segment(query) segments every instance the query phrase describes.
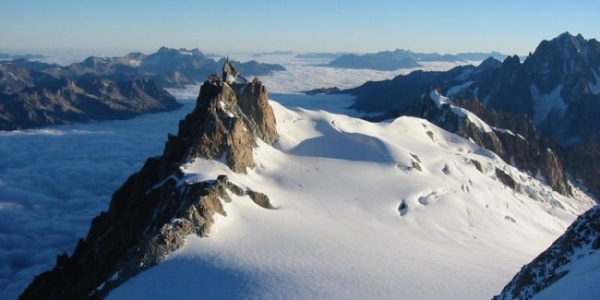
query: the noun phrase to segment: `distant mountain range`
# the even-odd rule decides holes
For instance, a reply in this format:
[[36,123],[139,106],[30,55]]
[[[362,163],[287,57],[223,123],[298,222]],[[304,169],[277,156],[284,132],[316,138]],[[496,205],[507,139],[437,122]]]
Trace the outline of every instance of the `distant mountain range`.
[[115,81],[104,78],[95,78],[87,77],[74,80],[65,78],[57,79],[30,87],[11,94],[0,94],[0,130],[10,130],[31,128],[49,125],[71,124],[77,122],[85,122],[91,120],[103,120],[126,119],[145,113],[173,110],[181,107],[174,97],[153,81],[148,79],[131,79]]
[[[118,57],[101,57],[91,56],[80,62],[74,63],[68,66],[62,66],[20,59],[12,63],[22,67],[45,73],[55,77],[68,77],[72,78],[84,76],[123,77],[145,77],[156,81],[164,87],[179,87],[190,84],[200,83],[207,79],[210,74],[219,74],[225,58],[216,61],[202,53],[199,49],[177,49],[162,47],[156,52],[148,55],[138,52],[134,52]],[[250,76],[257,76],[271,74],[272,72],[286,70],[283,66],[276,64],[267,64],[250,61],[242,63],[235,62],[239,70]],[[4,85],[0,83],[0,90],[5,89]]]
[[16,54],[0,53],[0,60],[4,60],[23,59],[40,59],[45,58],[45,56],[40,54]]
[[487,59],[478,66],[460,66],[445,72],[428,72],[418,71],[389,80],[378,82],[370,82],[346,92],[358,95],[353,108],[374,112],[402,112],[406,107],[429,89],[437,88],[443,95],[475,98],[482,102],[487,108],[524,115],[532,119],[535,125],[545,134],[553,137],[565,145],[579,144],[588,140],[600,138],[600,126],[596,121],[596,116],[600,111],[600,106],[595,105],[600,102],[600,79],[598,71],[600,67],[600,43],[594,39],[586,40],[580,35],[575,36],[565,33],[552,40],[541,42],[537,49],[521,63],[518,56],[507,57],[502,63],[494,59]]
[[422,67],[421,62],[453,62],[480,61],[492,57],[502,61],[507,56],[498,52],[484,53],[478,53],[472,52],[455,54],[457,55],[432,53],[419,53],[401,49],[397,49],[393,51],[387,51],[375,53],[359,55],[355,54],[345,54],[335,57],[327,66],[339,68],[360,69],[370,69],[384,71],[390,71],[405,68],[413,68]]
[[[217,61],[205,55],[198,49],[177,49],[162,47],[157,52],[147,55],[137,52],[130,53],[121,57],[90,57],[82,61],[63,68],[47,71],[57,76],[79,76],[88,74],[97,75],[124,75],[149,77],[155,80],[165,87],[179,87],[190,84],[200,83],[207,79],[209,75],[220,73],[225,57]],[[257,76],[270,74],[275,71],[282,71],[286,69],[281,65],[260,63],[253,61],[241,63],[236,63],[239,69],[249,76]]]
[[295,56],[296,58],[309,59],[334,59],[341,56],[350,53],[344,52],[337,52],[333,53],[325,52],[310,52],[308,53],[298,54]]
[[274,50],[276,51],[264,52],[253,54],[253,57],[259,57],[265,55],[291,55],[295,54],[291,51],[287,50]]
[[[82,61],[67,66],[63,66],[20,58],[0,63],[0,130],[22,129],[55,124],[66,124],[91,120],[120,119],[127,118],[144,113],[176,109],[181,106],[162,88],[167,87],[176,87],[203,82],[212,74],[220,73],[225,57],[218,61],[208,57],[197,49],[175,49],[163,47],[156,52],[148,55],[136,51],[120,57],[89,57]],[[238,64],[239,69],[250,75],[262,75],[286,69],[281,65],[257,63],[256,60]]]

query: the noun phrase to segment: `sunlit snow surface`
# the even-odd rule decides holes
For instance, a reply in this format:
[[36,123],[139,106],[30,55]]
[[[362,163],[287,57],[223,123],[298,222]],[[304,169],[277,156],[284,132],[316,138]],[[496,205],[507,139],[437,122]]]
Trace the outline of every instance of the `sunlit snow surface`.
[[[184,167],[187,180],[212,180],[225,173],[232,182],[267,194],[277,210],[267,210],[257,207],[248,197],[235,197],[233,202],[225,205],[228,217],[219,217],[209,238],[189,237],[187,244],[161,264],[139,275],[115,290],[108,299],[222,298],[279,299],[487,299],[499,291],[521,266],[547,247],[577,216],[593,204],[589,199],[572,200],[555,193],[535,179],[507,165],[493,154],[463,139],[448,133],[421,119],[406,117],[382,123],[371,123],[343,115],[297,108],[288,109],[273,101],[280,139],[273,147],[261,143],[254,153],[258,165],[246,175],[234,174],[221,162],[199,159]],[[500,183],[495,176],[495,168],[503,169],[522,184],[521,192],[516,192]],[[405,216],[400,214],[398,208],[403,200],[408,207]],[[406,168],[419,159],[422,171]],[[471,159],[482,162],[484,172],[477,170]]]
[[[199,293],[228,293],[222,287],[232,288],[230,295],[269,297],[287,296],[301,288],[308,289],[296,297],[326,297],[335,291],[338,298],[361,289],[373,292],[368,286],[386,287],[373,295],[382,296],[393,289],[390,299],[408,291],[436,291],[455,290],[449,295],[490,295],[511,278],[522,263],[530,260],[561,233],[574,214],[555,211],[559,218],[553,218],[536,207],[542,204],[526,199],[509,207],[530,207],[535,214],[530,223],[519,209],[509,216],[518,222],[508,222],[498,209],[482,210],[492,216],[483,224],[476,222],[473,230],[465,219],[466,205],[459,192],[446,192],[439,179],[457,183],[450,175],[422,182],[427,188],[406,185],[434,174],[444,158],[423,162],[432,170],[405,172],[396,163],[409,163],[405,149],[418,150],[391,140],[390,135],[401,137],[412,133],[390,133],[386,128],[400,125],[389,124],[373,125],[345,117],[298,110],[296,106],[317,111],[321,109],[353,115],[357,113],[345,109],[353,100],[348,96],[306,96],[295,94],[299,91],[329,86],[352,87],[365,81],[387,79],[410,70],[387,72],[333,69],[315,66],[327,62],[277,57],[265,61],[284,63],[288,71],[261,77],[273,99],[292,109],[288,111],[277,105],[281,139],[276,149],[263,145],[256,151],[261,165],[246,178],[231,176],[237,182],[268,194],[280,210],[263,211],[242,198],[226,206],[230,217],[220,219],[211,238],[198,241],[191,239],[187,246],[153,271],[142,274],[139,280],[162,280],[141,289],[156,292],[152,295],[158,299],[167,289],[171,292],[201,286]],[[45,129],[0,133],[0,299],[15,299],[35,275],[52,268],[59,253],[72,251],[78,238],[85,236],[92,218],[107,208],[111,195],[130,175],[138,170],[148,156],[160,155],[168,133],[175,133],[180,119],[193,109],[199,86],[173,92],[184,107],[174,112],[145,115],[131,120],[49,127]],[[502,229],[523,228],[499,238],[491,237],[482,228]],[[402,197],[409,203],[409,213],[402,219],[396,211]],[[171,281],[157,277],[156,273],[171,268],[174,275]],[[132,281],[112,296],[123,295],[142,281]],[[225,172],[222,165],[215,165],[203,177]],[[453,66],[441,63],[427,68],[442,69]],[[300,127],[298,133],[290,133],[295,121]],[[462,268],[473,271],[471,275],[455,271]],[[255,249],[249,248],[260,241],[266,244]],[[336,144],[325,141],[325,136],[333,137]],[[481,201],[494,199],[486,192]],[[448,153],[455,156],[456,149],[448,148]],[[468,216],[479,211],[470,207]],[[273,161],[265,159],[264,155],[272,155]],[[576,205],[576,212],[587,205]],[[499,195],[513,195],[507,190]],[[508,260],[498,264],[498,257]],[[473,166],[461,166],[467,171]],[[468,291],[457,291],[468,286]]]

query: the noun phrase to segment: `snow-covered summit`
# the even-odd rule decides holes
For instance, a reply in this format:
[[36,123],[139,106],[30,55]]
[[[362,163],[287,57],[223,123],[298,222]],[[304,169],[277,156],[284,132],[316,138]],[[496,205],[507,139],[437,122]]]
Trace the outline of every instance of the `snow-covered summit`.
[[[592,205],[592,200],[579,193],[569,198],[560,195],[530,175],[519,172],[492,153],[460,137],[449,133],[422,119],[405,117],[382,123],[371,123],[342,115],[299,109],[288,109],[272,101],[280,137],[274,147],[261,142],[253,154],[258,165],[245,175],[232,172],[223,161],[198,159],[186,165],[184,181],[204,182],[225,173],[230,181],[244,188],[257,189],[268,195],[276,210],[262,210],[246,198],[232,195],[233,201],[224,205],[227,217],[218,217],[214,230],[207,239],[190,235],[185,246],[170,256],[166,261],[125,283],[110,294],[109,299],[181,297],[296,299],[319,298],[338,299],[359,298],[448,299],[473,299],[488,298],[495,294],[521,265],[550,244],[576,217]],[[517,184],[516,191],[503,183],[497,174],[509,175]]]

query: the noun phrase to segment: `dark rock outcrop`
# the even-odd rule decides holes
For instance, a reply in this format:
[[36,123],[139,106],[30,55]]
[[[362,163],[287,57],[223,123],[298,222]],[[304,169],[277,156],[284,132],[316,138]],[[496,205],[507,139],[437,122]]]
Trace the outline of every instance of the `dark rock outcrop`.
[[227,165],[235,172],[243,173],[254,164],[252,149],[260,139],[269,144],[273,143],[277,137],[273,112],[268,103],[266,89],[258,79],[242,84],[233,83],[229,85],[215,75],[202,85],[195,109],[180,122],[178,134],[169,136],[162,156],[148,158],[141,170],[133,175],[114,193],[108,210],[95,218],[85,239],[81,239],[72,255],[63,254],[58,257],[55,268],[36,277],[19,299],[102,299],[114,288],[130,278],[162,261],[168,254],[182,246],[187,235],[194,234],[203,237],[209,236],[215,214],[227,215],[222,203],[231,201],[229,193],[247,197],[261,207],[269,209],[274,208],[267,195],[248,189],[244,189],[229,180],[226,175],[220,175],[214,180],[195,182],[188,179],[184,172],[185,164],[197,158],[218,159],[225,157]]
[[493,133],[501,144],[477,143],[493,151],[504,159],[520,169],[535,175],[539,173],[554,190],[566,196],[572,192],[568,181],[567,170],[562,147],[549,138],[542,135],[536,128],[530,118],[522,115],[486,108],[477,99],[457,97],[453,99],[457,104],[473,113],[495,129]]
[[600,145],[596,140],[591,140],[587,142],[579,145],[567,153],[567,166],[571,173],[575,178],[584,182],[587,188],[595,195],[600,195]]
[[484,88],[481,94],[486,96],[486,106],[492,109],[509,112],[517,114],[526,115],[532,118],[534,111],[534,105],[532,96],[530,92],[530,86],[527,73],[521,64],[519,57],[515,55],[506,58],[498,70],[494,73],[494,78],[488,90]]
[[496,168],[495,170],[495,174],[498,179],[499,180],[504,184],[514,190],[518,190],[518,184],[512,176],[511,176],[504,171],[500,169]]
[[167,111],[181,107],[174,97],[154,82],[146,79],[137,79],[126,81],[116,81],[99,78],[82,78],[77,80],[59,79],[39,84],[12,94],[0,94],[0,130],[14,130],[61,124],[70,124],[76,122],[85,122],[91,120],[110,120],[131,118],[143,113]]
[[543,252],[530,263],[524,266],[504,288],[501,293],[493,298],[497,300],[510,299],[529,299],[535,296],[536,294],[554,284],[569,274],[570,270],[580,261],[590,256],[595,256],[600,255],[598,251],[600,244],[600,206],[596,206],[582,215],[567,229],[565,233],[552,244],[548,249]]
[[333,94],[337,94],[341,93],[341,90],[337,87],[322,87],[324,88],[319,88],[306,91],[302,92],[307,95],[328,94],[326,95]]

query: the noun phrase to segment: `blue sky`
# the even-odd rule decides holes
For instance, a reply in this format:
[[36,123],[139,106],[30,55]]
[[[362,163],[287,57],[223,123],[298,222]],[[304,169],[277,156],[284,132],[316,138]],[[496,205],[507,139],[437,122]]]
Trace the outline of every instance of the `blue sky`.
[[581,0],[577,1],[509,1],[463,0],[459,1],[425,0],[340,1],[312,0],[297,1],[241,0],[217,1],[185,0],[160,1],[156,0],[87,1],[74,0],[2,0],[0,4],[0,49],[118,49],[152,51],[161,46],[193,48],[197,47],[206,52],[256,52],[278,50],[291,50],[296,52],[323,51],[375,52],[400,48],[423,52],[455,53],[459,52],[496,50],[508,54],[524,55],[533,50],[541,40],[553,38],[563,32],[580,33],[587,38],[599,38],[600,18],[600,1]]

